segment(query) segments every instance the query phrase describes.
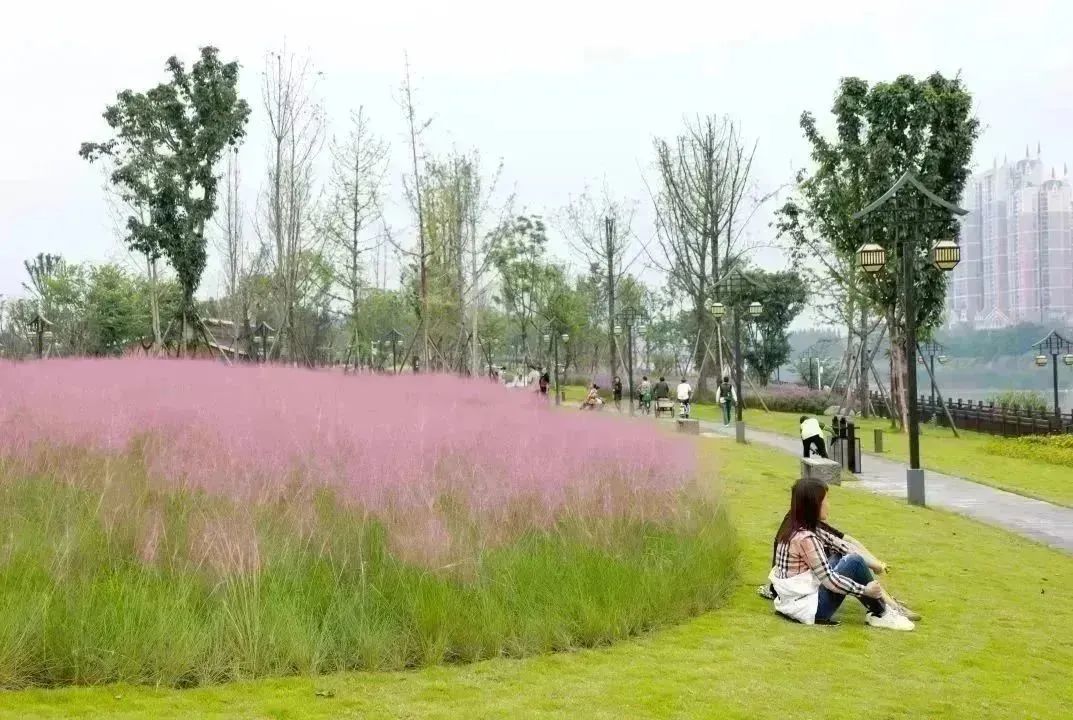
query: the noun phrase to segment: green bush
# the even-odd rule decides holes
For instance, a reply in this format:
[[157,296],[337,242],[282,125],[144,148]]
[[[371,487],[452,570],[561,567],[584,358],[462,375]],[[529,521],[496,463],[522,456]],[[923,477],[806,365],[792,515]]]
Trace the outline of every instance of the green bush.
[[1033,460],[1050,464],[1073,467],[1073,434],[1061,435],[1027,436],[1016,438],[997,438],[988,442],[987,450],[990,454],[1016,458]]
[[1008,408],[1018,408],[1035,412],[1046,413],[1049,407],[1046,397],[1038,391],[1024,390],[1013,390],[999,393],[989,397],[987,402],[992,402],[997,406],[1004,406]]

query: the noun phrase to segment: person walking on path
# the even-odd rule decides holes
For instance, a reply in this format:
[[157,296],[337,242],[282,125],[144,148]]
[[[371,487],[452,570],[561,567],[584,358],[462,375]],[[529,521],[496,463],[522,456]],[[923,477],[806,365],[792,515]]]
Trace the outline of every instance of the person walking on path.
[[623,385],[619,376],[614,376],[612,383],[612,391],[614,403],[617,411],[621,413],[621,406],[623,390]]
[[810,455],[812,448],[815,447],[816,453],[823,458],[827,460],[828,456],[822,431],[823,425],[816,418],[807,416],[801,416],[799,420],[800,426],[800,431],[803,447],[803,457],[807,459]]
[[551,379],[547,369],[544,369],[539,376],[538,385],[538,392],[542,395],[547,397]]
[[678,401],[681,405],[681,417],[685,418],[689,418],[690,412],[690,407],[692,395],[692,388],[684,376],[677,388],[676,393]]
[[717,387],[716,402],[723,409],[723,422],[724,426],[729,426],[731,418],[731,412],[732,408],[738,401],[735,390],[730,380],[729,376],[724,376]]
[[647,376],[643,376],[639,389],[640,397],[640,405],[642,414],[649,414],[651,409],[652,395],[652,386]]
[[792,488],[790,521],[781,528],[776,538],[776,560],[768,577],[776,594],[773,607],[781,615],[804,624],[835,624],[833,616],[848,594],[856,597],[867,610],[866,623],[873,627],[907,631],[915,629],[913,622],[885,602],[883,588],[875,579],[865,559],[856,553],[844,557],[832,568],[819,533],[821,522],[826,522],[829,514],[828,487],[820,481],[800,478]]

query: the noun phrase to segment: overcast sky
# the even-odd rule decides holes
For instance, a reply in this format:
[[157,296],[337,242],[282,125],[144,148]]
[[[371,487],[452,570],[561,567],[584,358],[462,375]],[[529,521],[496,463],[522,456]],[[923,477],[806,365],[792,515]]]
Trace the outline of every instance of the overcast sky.
[[[309,55],[323,76],[317,89],[336,131],[343,131],[348,110],[364,104],[374,127],[392,146],[391,180],[396,189],[405,167],[404,124],[397,100],[405,50],[411,57],[420,111],[434,119],[425,140],[431,152],[478,147],[489,166],[504,163],[503,188],[515,192],[519,209],[550,215],[588,184],[607,183],[615,194],[649,205],[643,174],[651,174],[652,136],[675,134],[685,113],[727,113],[739,121],[746,136],[760,141],[754,176],[761,190],[778,188],[809,158],[796,121],[804,108],[825,116],[840,76],[856,75],[875,82],[902,74],[963,73],[984,128],[975,163],[979,168],[1041,142],[1045,163],[1073,162],[1073,1],[1014,3],[1007,0],[866,2],[775,0],[764,2],[594,2],[589,0],[388,2],[191,0],[169,5],[129,0],[62,3],[41,0],[5,4],[0,25],[0,184],[0,294],[21,294],[25,259],[39,252],[56,252],[73,261],[125,260],[105,202],[100,171],[77,157],[80,142],[108,137],[101,113],[121,88],[143,90],[164,79],[163,62],[172,53],[192,62],[200,45],[212,44],[243,64],[242,92],[255,109],[242,159],[247,206],[252,207],[264,172],[259,83],[265,52],[283,46]],[[752,242],[769,243],[768,216],[759,216],[749,231]],[[406,214],[397,193],[391,215],[397,231],[406,234]],[[785,265],[780,252],[768,248],[757,255],[771,269]],[[199,294],[219,292],[219,275],[213,268]],[[643,240],[652,236],[644,211],[635,230]],[[566,256],[566,243],[553,239],[557,253]]]

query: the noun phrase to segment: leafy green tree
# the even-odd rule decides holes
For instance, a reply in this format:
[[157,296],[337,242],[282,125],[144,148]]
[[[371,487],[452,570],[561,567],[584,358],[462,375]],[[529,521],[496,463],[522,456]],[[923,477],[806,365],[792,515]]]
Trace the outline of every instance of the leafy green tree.
[[791,349],[788,334],[788,327],[804,308],[807,300],[807,289],[801,277],[796,272],[775,272],[752,271],[746,274],[755,284],[756,291],[752,296],[764,305],[761,315],[752,321],[753,332],[749,332],[749,338],[743,350],[743,355],[761,386],[766,386],[774,372],[790,359]]
[[554,273],[546,258],[547,237],[545,224],[540,216],[531,215],[517,217],[507,222],[495,233],[490,252],[491,262],[499,277],[498,290],[494,298],[504,309],[510,319],[516,326],[518,334],[528,355],[531,340],[540,334],[540,317],[548,296],[548,289],[553,282]]
[[120,355],[127,345],[144,337],[149,329],[149,318],[138,280],[116,265],[107,264],[90,268],[88,287],[86,297],[87,353],[95,355]]
[[[837,288],[836,303],[848,312],[847,326],[855,326],[853,303],[866,304],[885,320],[893,340],[891,356],[892,394],[905,411],[905,334],[900,271],[866,276],[855,267],[854,251],[867,240],[885,246],[893,264],[902,257],[890,222],[863,224],[852,219],[853,214],[884,193],[904,171],[913,170],[929,190],[948,202],[958,202],[968,176],[968,167],[979,125],[972,113],[972,98],[959,77],[948,78],[936,73],[921,81],[905,74],[892,81],[871,85],[859,78],[843,78],[832,107],[836,131],[833,139],[823,136],[812,113],[802,113],[800,124],[812,148],[813,170],[798,174],[798,194],[779,210],[778,231],[797,251],[799,260],[814,259],[822,265],[825,294]],[[927,263],[928,247],[916,247],[916,321],[923,335],[937,326],[943,313],[946,277]],[[947,216],[925,226],[924,238],[956,237],[956,219]]]
[[188,70],[174,55],[165,64],[171,79],[141,94],[125,89],[103,115],[116,136],[102,143],[87,142],[81,146],[80,155],[91,162],[107,157],[116,164],[110,179],[129,206],[148,208],[148,218],[133,214],[128,217],[126,242],[131,248],[148,256],[163,255],[174,269],[182,291],[181,321],[184,346],[194,311],[194,296],[207,262],[205,224],[215,214],[218,178],[215,167],[226,147],[236,145],[244,135],[250,107],[238,96],[238,62],[221,63],[216,47],[202,47],[199,60]]

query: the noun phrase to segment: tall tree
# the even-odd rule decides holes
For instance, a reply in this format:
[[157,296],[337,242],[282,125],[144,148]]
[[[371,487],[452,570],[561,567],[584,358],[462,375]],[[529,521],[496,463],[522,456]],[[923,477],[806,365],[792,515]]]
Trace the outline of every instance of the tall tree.
[[[818,131],[815,117],[803,112],[800,123],[812,148],[813,170],[799,173],[798,194],[779,211],[779,229],[804,256],[818,257],[829,279],[850,303],[856,297],[886,321],[892,341],[890,357],[892,394],[906,423],[904,306],[900,271],[867,276],[855,267],[854,252],[865,241],[883,244],[893,262],[901,262],[901,246],[896,241],[894,223],[873,221],[865,224],[854,221],[852,215],[886,191],[905,170],[913,170],[933,193],[950,202],[958,202],[968,176],[968,167],[979,126],[972,112],[972,98],[959,77],[948,78],[936,73],[921,81],[905,74],[893,81],[871,85],[859,78],[843,78],[832,108],[836,129],[835,138],[828,138]],[[926,243],[915,249],[916,276],[915,301],[917,326],[924,335],[937,326],[943,313],[946,277],[928,264]],[[953,217],[938,217],[924,228],[924,238],[956,237],[958,227]],[[854,313],[848,312],[847,325],[854,326]]]
[[561,212],[561,223],[573,249],[601,279],[602,296],[606,304],[606,327],[608,346],[608,369],[613,374],[617,372],[619,363],[616,354],[616,343],[613,331],[617,307],[616,302],[619,286],[638,256],[632,249],[633,241],[632,223],[635,213],[634,205],[627,201],[614,199],[605,183],[599,196],[587,189],[569,203]]
[[298,362],[298,348],[295,339],[295,308],[300,299],[300,285],[306,255],[320,251],[320,238],[313,221],[317,196],[314,167],[324,140],[324,118],[322,109],[313,94],[316,76],[309,58],[299,58],[284,49],[266,56],[262,87],[262,105],[268,125],[268,175],[263,197],[258,233],[270,250],[274,285],[280,309],[280,325],[278,336],[281,347],[291,361]]
[[421,369],[426,371],[430,358],[428,316],[429,312],[428,261],[428,253],[422,193],[422,175],[419,160],[421,153],[419,149],[420,136],[432,121],[418,122],[408,55],[404,55],[405,73],[402,89],[402,103],[407,122],[412,174],[412,203],[417,219],[418,247],[416,252],[407,252],[409,256],[416,258],[419,296],[418,310],[421,336]]
[[[671,141],[660,139],[654,141],[659,183],[653,194],[657,220],[657,240],[663,258],[654,258],[668,274],[671,285],[688,298],[697,331],[706,337],[713,331],[712,321],[706,307],[715,286],[725,273],[736,264],[742,251],[742,231],[766,198],[750,201],[747,192],[751,186],[751,173],[756,144],[746,145],[737,124],[732,120],[709,115],[686,121],[683,132]],[[707,374],[714,370],[704,362],[705,342],[695,342],[693,351],[697,365],[707,370],[698,380],[698,391],[705,388]]]
[[218,218],[217,223],[220,233],[217,245],[223,258],[225,287],[227,299],[227,313],[232,324],[231,348],[235,348],[248,332],[249,320],[249,299],[245,278],[249,270],[249,255],[244,230],[244,209],[240,194],[240,171],[237,148],[228,157],[225,174],[226,187],[221,208],[222,217]]
[[382,193],[387,164],[388,146],[371,132],[363,107],[350,116],[351,122],[346,137],[332,141],[332,201],[326,224],[327,252],[331,257],[335,270],[335,284],[340,293],[340,299],[347,308],[351,350],[356,348],[359,335],[358,319],[362,295],[368,290],[364,272],[364,255],[383,241],[383,234],[378,225],[382,220]]
[[517,331],[526,355],[531,351],[530,339],[539,336],[542,331],[538,321],[548,294],[550,266],[546,258],[547,238],[545,225],[541,217],[534,215],[518,217],[502,225],[496,233],[490,256],[499,278],[498,291],[494,300],[500,303],[513,323],[517,324]]
[[215,166],[225,148],[236,144],[244,135],[250,107],[238,96],[238,62],[222,63],[217,48],[203,47],[198,61],[189,69],[173,55],[165,64],[171,80],[141,94],[125,89],[103,115],[116,136],[102,143],[83,143],[80,154],[91,162],[107,155],[117,164],[111,178],[131,204],[148,208],[148,219],[135,213],[128,217],[128,245],[150,254],[158,249],[175,271],[184,295],[181,312],[182,343],[185,347],[194,310],[194,298],[207,262],[205,223],[215,214],[218,178]]

